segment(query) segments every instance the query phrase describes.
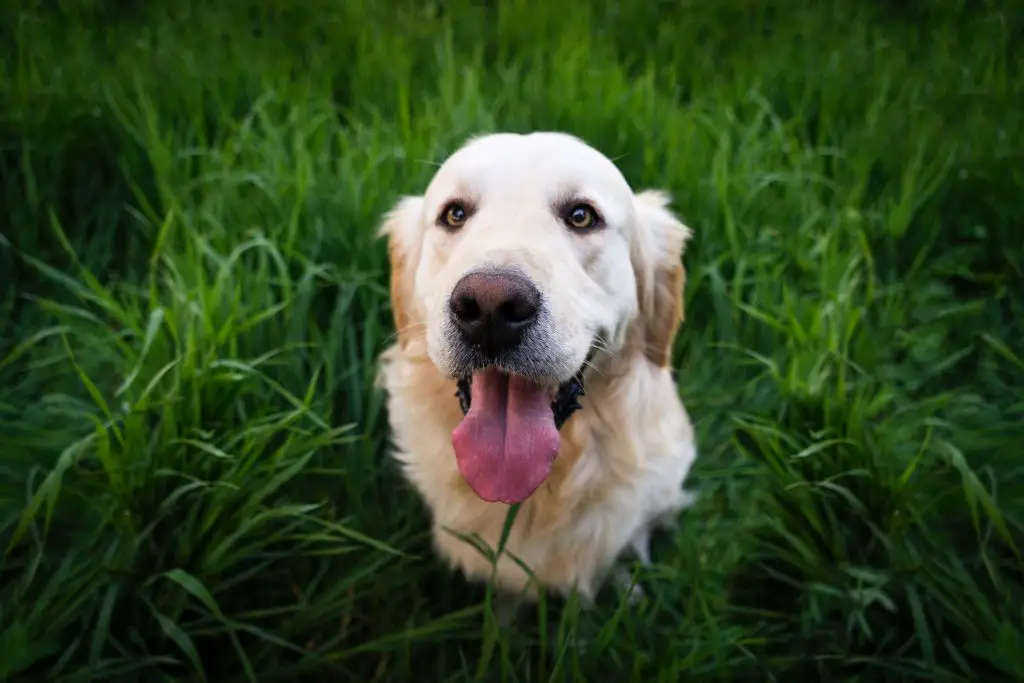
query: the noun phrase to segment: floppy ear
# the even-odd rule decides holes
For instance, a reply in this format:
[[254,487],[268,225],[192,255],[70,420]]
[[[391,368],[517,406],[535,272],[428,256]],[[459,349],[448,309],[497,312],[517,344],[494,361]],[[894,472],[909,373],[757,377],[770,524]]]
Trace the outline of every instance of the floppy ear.
[[419,227],[423,201],[422,197],[403,197],[386,215],[379,230],[379,235],[387,238],[390,273],[390,299],[393,318],[400,348],[404,348],[417,330],[422,317],[414,297],[414,277],[422,242],[422,234]]
[[683,291],[685,283],[685,270],[681,260],[684,248],[692,233],[669,209],[670,197],[666,192],[649,190],[635,195],[635,207],[638,220],[637,232],[633,243],[631,256],[636,277],[639,306],[640,337],[645,356],[653,363],[662,367],[667,366],[670,360],[675,336],[684,317],[683,304]]

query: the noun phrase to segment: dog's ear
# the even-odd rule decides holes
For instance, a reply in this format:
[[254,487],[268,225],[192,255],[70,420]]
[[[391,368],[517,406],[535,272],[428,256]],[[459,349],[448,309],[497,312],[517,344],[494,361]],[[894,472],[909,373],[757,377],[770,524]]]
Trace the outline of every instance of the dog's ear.
[[407,196],[402,198],[386,215],[379,230],[379,235],[387,239],[390,274],[390,301],[399,347],[404,348],[415,334],[422,319],[414,294],[414,277],[422,242],[422,233],[419,226],[423,202],[422,197]]
[[639,304],[639,340],[643,345],[644,355],[654,364],[664,367],[670,362],[674,339],[684,316],[683,297],[686,273],[681,259],[685,245],[692,233],[669,209],[670,196],[662,191],[648,190],[635,195],[635,207],[638,223],[631,256],[636,279]]

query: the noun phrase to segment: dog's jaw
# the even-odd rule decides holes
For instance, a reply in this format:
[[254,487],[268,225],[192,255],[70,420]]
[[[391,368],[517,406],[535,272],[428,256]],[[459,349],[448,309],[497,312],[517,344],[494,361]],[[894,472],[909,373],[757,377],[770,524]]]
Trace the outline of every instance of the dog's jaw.
[[[580,368],[576,375],[560,386],[551,405],[556,428],[560,430],[567,420],[578,410],[582,408],[578,398],[585,395],[584,376],[584,369]],[[464,416],[470,409],[472,398],[472,376],[464,376],[457,380],[457,389],[454,395],[458,399],[461,410]]]

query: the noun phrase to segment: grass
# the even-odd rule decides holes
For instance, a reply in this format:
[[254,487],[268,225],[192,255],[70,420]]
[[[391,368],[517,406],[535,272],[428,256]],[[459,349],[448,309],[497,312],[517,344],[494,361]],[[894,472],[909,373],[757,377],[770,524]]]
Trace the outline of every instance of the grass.
[[[1024,234],[1024,71],[1022,18],[998,3],[747,2],[395,2],[75,3],[20,2],[0,11],[5,74],[0,81],[0,532],[0,679],[14,681],[789,681],[1018,681],[1024,678]],[[696,235],[687,256],[686,322],[675,350],[680,389],[698,429],[701,456],[692,480],[701,497],[673,537],[658,538],[653,568],[637,570],[651,600],[631,611],[610,590],[591,613],[551,599],[511,633],[495,629],[481,590],[449,574],[431,554],[425,514],[387,457],[386,415],[374,384],[375,356],[392,338],[384,247],[373,236],[377,221],[401,193],[421,191],[437,163],[471,133],[540,128],[576,132],[616,159],[633,185],[667,188]]]

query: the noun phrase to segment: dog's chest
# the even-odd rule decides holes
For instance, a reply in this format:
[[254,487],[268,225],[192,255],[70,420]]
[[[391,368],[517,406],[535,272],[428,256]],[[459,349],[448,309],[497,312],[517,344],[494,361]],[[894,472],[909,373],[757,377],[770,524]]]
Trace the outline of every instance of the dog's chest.
[[[518,562],[526,564],[541,583],[551,588],[567,591],[574,587],[587,591],[612,562],[645,522],[641,492],[635,489],[636,480],[620,481],[616,487],[596,476],[589,479],[585,460],[576,463],[572,473],[580,478],[547,483],[520,507],[506,546],[507,555],[499,562],[497,582],[515,591],[523,586],[527,578]],[[433,506],[436,544],[442,555],[471,579],[488,580],[494,570],[487,556],[458,536],[475,536],[493,551],[499,544],[509,510],[507,506],[484,503],[466,487],[454,481],[449,494]]]

